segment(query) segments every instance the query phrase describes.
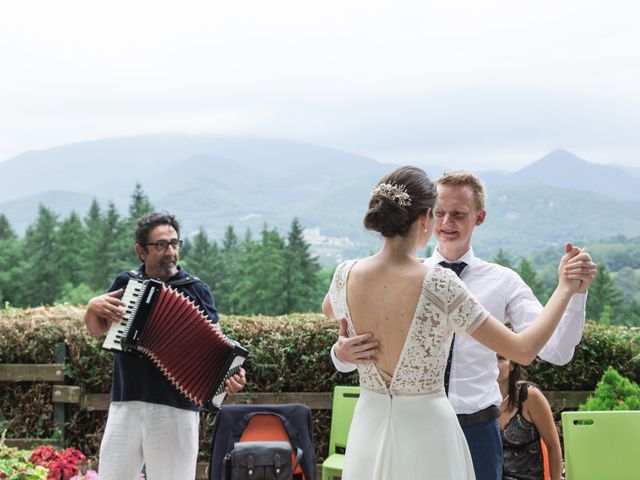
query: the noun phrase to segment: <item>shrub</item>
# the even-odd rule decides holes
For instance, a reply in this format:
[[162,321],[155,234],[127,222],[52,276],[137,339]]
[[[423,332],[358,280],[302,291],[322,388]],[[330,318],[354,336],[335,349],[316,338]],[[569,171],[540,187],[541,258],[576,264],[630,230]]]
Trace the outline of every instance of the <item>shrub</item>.
[[640,410],[640,386],[619,374],[614,368],[608,367],[597,386],[593,395],[589,397],[585,404],[580,405],[579,410],[584,411],[634,410]]

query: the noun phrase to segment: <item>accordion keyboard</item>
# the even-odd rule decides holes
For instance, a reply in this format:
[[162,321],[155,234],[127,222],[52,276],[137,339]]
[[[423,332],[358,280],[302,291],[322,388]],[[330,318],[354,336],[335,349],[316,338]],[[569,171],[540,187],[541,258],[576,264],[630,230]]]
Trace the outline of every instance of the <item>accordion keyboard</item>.
[[[238,373],[239,373],[248,353],[246,351],[242,354],[245,356],[237,356],[233,359],[231,364],[223,380],[225,380]],[[207,407],[211,408],[212,405],[215,409],[219,408],[226,396],[226,385],[223,381],[218,388],[210,401],[212,403]]]
[[124,292],[121,300],[125,303],[125,314],[123,318],[120,322],[113,322],[103,343],[102,348],[114,351],[123,351],[121,340],[126,337],[128,331],[132,320],[138,308],[144,288],[144,282],[136,279],[130,279]]

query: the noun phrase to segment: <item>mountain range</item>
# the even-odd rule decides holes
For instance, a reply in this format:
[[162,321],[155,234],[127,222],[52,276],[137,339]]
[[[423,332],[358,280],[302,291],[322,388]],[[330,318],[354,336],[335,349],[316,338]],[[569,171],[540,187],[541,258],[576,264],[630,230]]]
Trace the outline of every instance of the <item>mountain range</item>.
[[[379,178],[396,166],[381,163],[371,158],[325,147],[284,140],[176,135],[149,135],[98,140],[24,153],[0,163],[0,212],[6,216],[17,233],[22,234],[36,218],[39,204],[43,204],[65,218],[73,209],[83,216],[94,198],[104,207],[111,201],[125,215],[135,183],[140,183],[156,208],[172,211],[182,220],[185,237],[202,228],[214,239],[220,238],[227,225],[233,225],[241,235],[247,227],[256,234],[265,223],[284,234],[295,215],[307,229],[307,237],[323,263],[330,264],[343,258],[364,255],[376,247],[380,240],[362,228],[362,218],[372,187]],[[487,222],[475,232],[474,246],[477,253],[489,257],[501,248],[517,256],[569,240],[587,242],[619,234],[630,236],[640,235],[640,169],[592,164],[564,150],[556,150],[514,173],[487,171],[476,172],[487,182],[489,194]],[[434,178],[450,167],[426,165],[425,170]]]

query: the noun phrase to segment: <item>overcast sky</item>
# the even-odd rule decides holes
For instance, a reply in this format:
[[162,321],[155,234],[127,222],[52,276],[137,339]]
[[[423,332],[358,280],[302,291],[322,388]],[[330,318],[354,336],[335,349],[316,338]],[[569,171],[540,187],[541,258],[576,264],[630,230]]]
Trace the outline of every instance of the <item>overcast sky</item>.
[[0,161],[25,151],[98,138],[161,132],[176,132],[271,137],[299,140],[369,155],[383,162],[450,165],[455,167],[517,169],[556,148],[564,148],[591,162],[640,166],[640,3],[620,0],[456,1],[295,0],[219,1],[41,1],[21,0],[0,5]]

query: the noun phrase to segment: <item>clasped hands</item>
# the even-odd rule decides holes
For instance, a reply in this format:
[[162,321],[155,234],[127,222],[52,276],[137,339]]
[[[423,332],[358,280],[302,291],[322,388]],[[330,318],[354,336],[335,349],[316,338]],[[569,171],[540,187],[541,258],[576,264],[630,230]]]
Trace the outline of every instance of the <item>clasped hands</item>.
[[586,293],[588,288],[595,278],[597,267],[586,250],[586,248],[579,248],[574,246],[570,243],[565,243],[565,250],[566,254],[562,257],[558,270],[559,278],[561,283],[569,281],[574,282],[572,290],[576,293]]

